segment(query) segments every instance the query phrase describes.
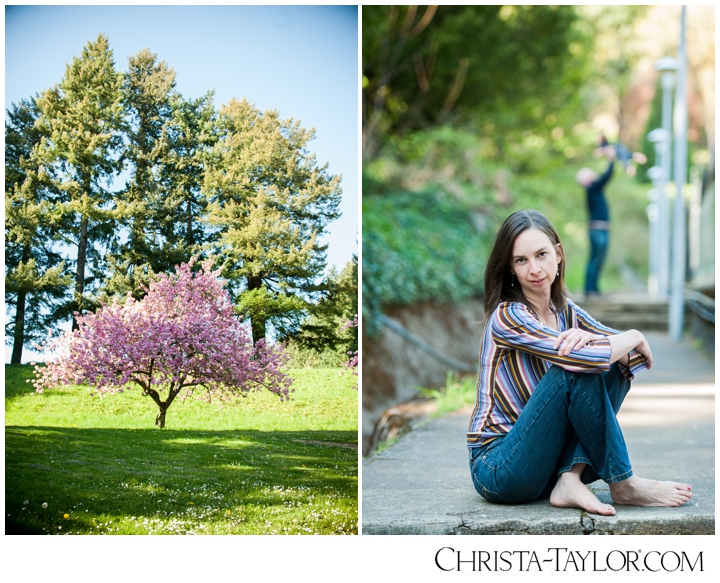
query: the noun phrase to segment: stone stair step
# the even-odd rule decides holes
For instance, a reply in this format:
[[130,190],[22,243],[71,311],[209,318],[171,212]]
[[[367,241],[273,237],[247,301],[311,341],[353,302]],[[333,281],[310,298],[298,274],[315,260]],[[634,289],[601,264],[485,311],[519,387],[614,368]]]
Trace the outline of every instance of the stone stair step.
[[598,298],[578,298],[577,303],[595,318],[607,326],[621,330],[633,328],[650,331],[667,331],[669,323],[669,309],[668,302],[639,295],[611,295]]

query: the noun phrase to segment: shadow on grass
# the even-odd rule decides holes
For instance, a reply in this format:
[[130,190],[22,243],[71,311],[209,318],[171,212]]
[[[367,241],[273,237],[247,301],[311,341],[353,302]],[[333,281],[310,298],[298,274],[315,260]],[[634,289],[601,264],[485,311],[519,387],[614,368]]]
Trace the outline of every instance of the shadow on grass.
[[271,516],[290,524],[307,524],[313,515],[315,532],[332,533],[330,517],[324,522],[318,508],[337,508],[334,515],[353,516],[357,523],[357,482],[358,470],[357,433],[353,431],[298,431],[288,432],[78,428],[8,426],[5,431],[6,534],[75,533],[107,532],[109,523],[123,525],[115,533],[146,533],[153,521],[161,521],[166,533],[170,523],[210,533],[262,534]]

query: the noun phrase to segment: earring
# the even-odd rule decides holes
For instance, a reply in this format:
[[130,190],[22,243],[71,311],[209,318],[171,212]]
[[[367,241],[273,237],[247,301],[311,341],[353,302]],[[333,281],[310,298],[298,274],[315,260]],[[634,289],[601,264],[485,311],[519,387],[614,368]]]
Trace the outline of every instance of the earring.
[[559,277],[560,275],[560,269],[558,266],[558,270],[556,276]]
[[514,285],[515,278],[514,273],[511,272],[511,287],[515,286]]

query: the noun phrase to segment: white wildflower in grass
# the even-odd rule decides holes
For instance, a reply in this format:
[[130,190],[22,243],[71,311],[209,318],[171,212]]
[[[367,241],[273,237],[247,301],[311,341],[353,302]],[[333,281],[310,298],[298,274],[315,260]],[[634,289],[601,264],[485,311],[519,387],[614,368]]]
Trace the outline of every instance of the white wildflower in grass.
[[45,503],[42,503],[42,508],[47,510],[48,506],[47,502],[43,502]]

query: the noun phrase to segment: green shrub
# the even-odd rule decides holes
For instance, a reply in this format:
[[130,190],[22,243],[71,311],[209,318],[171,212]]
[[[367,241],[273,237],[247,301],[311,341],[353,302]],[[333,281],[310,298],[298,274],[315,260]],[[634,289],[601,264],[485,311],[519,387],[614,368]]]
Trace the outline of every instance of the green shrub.
[[320,351],[304,347],[298,343],[291,340],[286,343],[286,353],[290,356],[289,367],[293,369],[326,368],[333,368],[342,367],[348,356],[341,348],[335,349],[326,348]]
[[403,305],[421,301],[456,301],[480,292],[487,245],[467,209],[444,197],[441,191],[425,192],[400,192],[387,196],[363,195],[363,321],[367,331],[372,332],[374,321],[373,314],[388,305]]

